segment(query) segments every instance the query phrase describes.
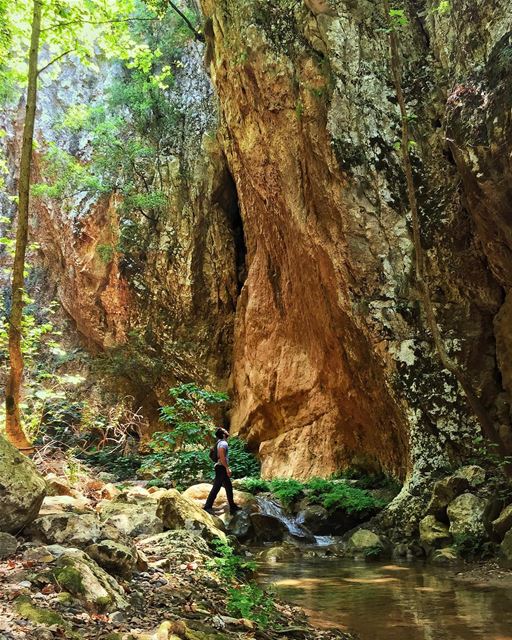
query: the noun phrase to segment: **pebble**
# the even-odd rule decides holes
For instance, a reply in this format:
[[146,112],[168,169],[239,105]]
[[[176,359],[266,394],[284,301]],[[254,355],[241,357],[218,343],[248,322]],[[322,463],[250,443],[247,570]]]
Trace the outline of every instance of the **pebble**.
[[26,580],[25,580],[18,583],[18,586],[22,588],[30,588],[32,587],[32,583],[30,581]]
[[109,619],[111,622],[118,623],[122,623],[128,620],[126,616],[123,612],[119,611],[115,611],[109,615]]

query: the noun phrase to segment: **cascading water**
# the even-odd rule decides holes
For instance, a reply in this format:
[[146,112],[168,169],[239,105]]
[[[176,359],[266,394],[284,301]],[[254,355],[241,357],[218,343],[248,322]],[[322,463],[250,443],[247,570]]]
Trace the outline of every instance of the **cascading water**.
[[[287,514],[280,504],[270,498],[262,496],[258,496],[257,499],[258,506],[261,513],[275,518],[282,522],[292,536],[309,540],[311,539],[311,534],[303,527],[299,524],[294,516]],[[321,536],[322,540],[328,536]],[[317,542],[317,544],[324,544],[326,543]]]

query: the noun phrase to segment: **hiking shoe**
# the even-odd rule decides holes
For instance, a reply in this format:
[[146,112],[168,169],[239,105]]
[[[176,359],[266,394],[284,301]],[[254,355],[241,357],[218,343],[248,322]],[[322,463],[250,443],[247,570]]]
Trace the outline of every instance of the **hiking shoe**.
[[241,511],[241,507],[237,505],[234,505],[230,507],[230,514],[232,515],[240,511]]
[[215,514],[212,508],[203,507],[203,510],[208,513],[212,515],[216,515]]

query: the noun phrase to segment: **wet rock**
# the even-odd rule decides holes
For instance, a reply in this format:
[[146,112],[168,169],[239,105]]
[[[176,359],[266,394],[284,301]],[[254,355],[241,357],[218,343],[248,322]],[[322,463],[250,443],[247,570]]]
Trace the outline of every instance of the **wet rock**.
[[447,507],[447,514],[450,522],[449,531],[454,536],[459,536],[461,535],[482,538],[486,536],[484,516],[488,502],[484,499],[470,493],[464,493],[453,500]]
[[210,542],[219,539],[223,541],[227,540],[225,533],[223,532],[224,526],[221,520],[207,513],[192,500],[183,496],[176,489],[170,489],[161,497],[158,503],[157,514],[161,519],[163,524],[164,529],[186,529],[190,531],[196,531],[202,535]]
[[432,515],[428,515],[422,519],[419,526],[420,534],[420,541],[432,547],[443,547],[450,543],[452,539],[450,534],[448,525],[439,521]]
[[347,552],[356,555],[362,555],[367,558],[379,558],[384,556],[391,552],[389,543],[384,538],[369,530],[365,529],[359,529],[349,537],[345,545]]
[[4,437],[0,435],[0,499],[1,503],[0,516],[0,531],[11,533],[19,531],[36,517],[38,513],[46,492],[46,485],[45,481],[28,458],[17,451]]
[[284,524],[278,519],[272,516],[259,513],[254,513],[250,515],[250,519],[252,527],[252,541],[259,543],[282,541],[284,536],[288,531]]
[[498,517],[492,523],[492,531],[495,538],[499,541],[503,540],[506,532],[512,529],[512,503],[503,509]]
[[287,544],[280,546],[274,546],[260,552],[258,556],[261,560],[274,563],[279,562],[285,562],[301,556],[301,551],[295,545]]
[[251,538],[254,534],[252,522],[249,511],[245,509],[236,513],[228,522],[226,527],[229,534],[234,536],[241,541],[245,541]]
[[333,532],[333,524],[330,520],[328,511],[320,505],[309,505],[305,504],[300,510],[297,515],[297,522],[305,527],[314,535],[326,535]]
[[8,533],[0,532],[0,559],[7,558],[15,554],[18,547],[18,542],[16,538]]
[[109,573],[120,575],[128,578],[137,567],[138,559],[136,550],[113,540],[102,540],[102,541],[89,546],[85,550],[88,556]]
[[95,610],[102,611],[112,611],[126,609],[128,604],[124,596],[124,590],[112,577],[85,553],[77,549],[69,549],[57,560],[57,566],[54,570],[54,575],[56,582],[60,587],[73,595]]

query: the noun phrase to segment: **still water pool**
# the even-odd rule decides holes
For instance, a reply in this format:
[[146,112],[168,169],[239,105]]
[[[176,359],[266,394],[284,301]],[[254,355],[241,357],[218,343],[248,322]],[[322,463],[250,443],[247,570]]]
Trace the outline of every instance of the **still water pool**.
[[259,579],[262,583],[273,584],[281,598],[305,609],[312,623],[320,627],[333,626],[357,633],[362,640],[512,640],[512,589],[508,588],[461,584],[448,571],[429,566],[411,565],[379,564],[326,558],[310,560],[301,559],[283,563],[266,564],[261,567]]

